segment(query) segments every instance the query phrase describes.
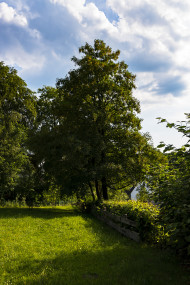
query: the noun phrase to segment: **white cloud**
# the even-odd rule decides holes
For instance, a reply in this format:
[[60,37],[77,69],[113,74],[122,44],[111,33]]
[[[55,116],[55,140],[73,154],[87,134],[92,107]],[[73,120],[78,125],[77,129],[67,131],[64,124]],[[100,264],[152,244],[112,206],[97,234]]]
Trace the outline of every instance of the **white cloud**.
[[116,33],[117,29],[108,19],[105,15],[104,12],[100,11],[95,4],[91,2],[87,4],[85,0],[72,0],[74,1],[66,0],[51,0],[49,1],[55,4],[59,4],[68,10],[71,15],[78,21],[81,26],[81,35],[83,35],[85,39],[90,37],[92,38],[94,34],[96,34],[99,32],[105,32],[105,31],[109,34]]
[[16,6],[16,8],[14,8],[10,6],[8,6],[8,4],[4,2],[0,3],[0,21],[1,19],[4,23],[11,24],[21,27],[24,27],[31,37],[38,39],[40,39],[41,36],[38,30],[36,29],[30,29],[27,17],[28,18],[32,19],[37,17],[39,15],[35,14],[32,14],[30,11],[28,6],[24,4],[19,0],[18,2],[14,3]]
[[[115,0],[107,0],[107,6],[111,8],[119,17],[117,24],[117,33],[112,34],[113,39],[118,40],[118,47],[122,45],[122,52],[133,67],[133,69],[137,74],[138,68],[146,71],[146,63],[155,63],[149,67],[149,71],[145,77],[150,79],[148,85],[139,82],[139,93],[149,93],[149,100],[143,102],[147,102],[147,106],[151,105],[150,101],[158,103],[160,97],[159,93],[165,77],[171,87],[170,79],[176,85],[175,79],[178,78],[178,96],[183,96],[189,92],[190,88],[190,83],[187,75],[190,71],[190,55],[189,51],[190,43],[190,20],[189,16],[190,10],[190,4],[189,0],[185,0],[182,2],[178,0],[160,0],[156,1],[148,0],[137,0],[129,1],[123,0],[119,1]],[[172,93],[175,88],[168,89],[165,94],[165,98],[172,98],[176,94]],[[162,77],[160,74],[160,67],[162,70]],[[126,48],[124,48],[124,43],[126,43]],[[142,73],[137,75],[142,77]],[[181,90],[179,89],[181,83]]]
[[[43,67],[45,60],[44,56],[41,49],[43,45],[40,43],[41,35],[37,29],[31,29],[28,22],[27,17],[31,14],[28,7],[19,0],[15,4],[10,2],[13,7],[4,2],[0,3],[0,20],[4,22],[3,30],[1,33],[0,46],[1,44],[0,56],[0,60],[2,60],[7,64],[11,66],[16,66],[17,69],[19,69],[19,74],[29,73],[32,74],[33,72],[38,73]],[[11,24],[11,27],[8,25]],[[27,48],[30,47],[30,50]]]
[[[155,119],[158,117],[166,118],[170,122],[174,122],[178,121],[185,120],[185,116],[184,113],[189,113],[190,109],[189,90],[185,89],[182,96],[175,97],[170,93],[162,95],[157,95],[156,89],[159,88],[159,75],[152,72],[141,72],[137,74],[137,78],[136,82],[137,88],[134,92],[134,96],[140,101],[141,105],[141,112],[140,117],[143,118],[142,127],[143,125],[143,132],[149,132],[153,138],[154,145],[157,146],[161,140],[168,144],[173,144],[177,147],[179,147],[187,142],[187,139],[183,137],[180,133],[173,129],[166,128],[165,124],[156,124],[159,122]],[[188,78],[188,74],[185,76]],[[174,75],[178,75],[177,73]]]
[[21,75],[24,72],[35,73],[33,72],[38,73],[43,67],[46,59],[45,58],[41,52],[42,51],[36,51],[36,50],[31,53],[24,50],[22,46],[18,43],[17,44],[15,43],[14,47],[10,48],[6,51],[4,53],[2,57],[6,64],[10,65],[11,66],[15,66],[15,65],[19,67]]
[[[140,95],[145,97],[149,103],[148,107],[146,103],[141,102],[141,107],[142,113],[141,111],[140,117],[144,119],[142,123],[144,133],[145,132],[149,132],[153,138],[154,145],[157,146],[161,140],[168,144],[172,144],[179,147],[187,142],[187,139],[180,134],[176,130],[167,128],[165,124],[158,124],[158,120],[156,120],[157,117],[161,117],[166,119],[170,122],[174,122],[181,121],[186,119],[184,113],[189,113],[190,108],[190,104],[189,95],[178,98],[169,95],[161,97],[161,98],[156,96],[156,98],[145,92]],[[154,101],[151,103],[152,99]]]
[[[155,117],[160,116],[165,117],[172,121],[183,119],[183,113],[190,111],[190,85],[189,76],[190,68],[189,64],[190,60],[189,48],[190,44],[190,4],[189,0],[159,0],[155,1],[149,0],[101,0],[43,0],[39,1],[21,0],[8,0],[0,4],[0,20],[18,26],[9,28],[3,32],[1,48],[1,55],[7,64],[18,66],[21,68],[20,74],[29,79],[29,82],[35,81],[35,86],[49,82],[54,82],[56,77],[65,75],[70,68],[70,57],[74,54],[78,56],[78,47],[86,41],[92,44],[95,38],[101,38],[115,50],[121,49],[121,57],[129,66],[137,76],[137,88],[134,93],[141,103],[143,122],[144,129],[152,134],[158,141],[161,134],[168,131],[163,125],[157,127]],[[7,39],[7,46],[2,45]]]
[[81,22],[82,21],[82,17],[81,13],[84,8],[85,2],[87,1],[83,0],[71,0],[73,1],[67,0],[50,0],[51,2],[55,4],[59,4],[63,6],[64,7],[66,7],[71,14]]
[[185,42],[190,42],[190,32],[189,28],[190,24],[190,20],[189,16],[190,10],[190,2],[186,0],[182,2],[173,0],[168,1],[164,0],[153,1],[151,0],[139,0],[127,1],[107,0],[107,5],[117,13],[119,17],[119,20],[117,24],[118,30],[117,40],[127,41],[130,40],[134,45],[134,50],[136,45],[136,40],[139,37],[143,37],[144,39],[152,41],[151,49],[159,49],[160,52],[169,53],[172,57],[174,50],[179,51]]
[[7,3],[3,2],[1,3],[0,4],[0,19],[7,23],[11,23],[16,25],[26,27],[28,24],[27,18],[22,14],[21,13],[19,14],[14,8],[7,5]]

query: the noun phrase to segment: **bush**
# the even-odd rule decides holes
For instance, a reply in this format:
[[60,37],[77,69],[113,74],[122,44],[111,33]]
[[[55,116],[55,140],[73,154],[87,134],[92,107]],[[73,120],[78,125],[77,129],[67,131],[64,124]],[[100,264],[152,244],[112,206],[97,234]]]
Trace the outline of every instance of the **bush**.
[[77,200],[78,201],[72,204],[75,209],[82,212],[86,213],[90,213],[92,209],[95,204],[95,202],[94,202],[89,198],[80,198]]
[[[167,242],[167,245],[172,248],[178,253],[186,255],[190,255],[190,194],[189,187],[190,183],[189,172],[189,168],[180,158],[180,164],[177,155],[174,163],[169,162],[167,166],[157,166],[154,170],[154,174],[149,180],[150,195],[154,201],[160,205],[160,223],[164,226],[170,237]],[[174,156],[174,154],[170,154],[170,157]],[[180,165],[180,168],[177,166]]]
[[137,222],[139,232],[142,240],[145,241],[153,243],[158,243],[162,244],[165,240],[167,235],[165,235],[163,227],[160,225],[159,220],[159,208],[151,203],[146,203],[138,201],[130,200],[123,202],[108,201],[101,204],[100,204],[99,208],[104,209],[108,210],[107,211],[120,216],[127,214],[127,217],[132,220],[136,222]]
[[20,200],[16,197],[16,199],[12,201],[8,200],[7,202],[5,199],[1,199],[0,202],[0,207],[10,208],[23,207],[27,207],[26,201],[24,197]]
[[164,147],[163,151],[168,160],[165,164],[158,164],[149,169],[149,173],[147,175],[147,181],[151,198],[160,205],[160,220],[165,228],[169,232],[168,246],[172,247],[176,252],[190,257],[190,114],[186,114],[188,120],[184,123],[183,121],[177,124],[169,123],[164,119],[158,118],[162,122],[166,122],[168,128],[174,128],[188,139],[188,143],[178,149],[171,145],[166,145],[162,141],[158,147],[162,148]]

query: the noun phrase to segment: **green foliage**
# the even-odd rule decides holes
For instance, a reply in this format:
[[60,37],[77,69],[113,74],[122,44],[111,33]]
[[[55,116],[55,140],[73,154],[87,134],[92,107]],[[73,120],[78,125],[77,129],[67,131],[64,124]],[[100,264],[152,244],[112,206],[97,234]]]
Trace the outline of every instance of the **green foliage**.
[[115,201],[125,201],[129,199],[129,197],[125,191],[126,190],[121,189],[116,191],[115,190],[113,191],[109,191],[110,195],[109,194],[110,200]]
[[89,199],[84,198],[86,199],[79,199],[74,203],[72,204],[74,209],[78,210],[80,212],[86,213],[90,213],[92,209],[92,207],[96,204],[91,200],[93,199],[87,198]]
[[[0,152],[0,169],[2,185],[1,193],[5,193],[7,188],[15,191],[11,198],[24,197],[29,201],[39,200],[43,198],[43,193],[49,191],[49,181],[54,181],[60,189],[59,195],[72,195],[75,191],[79,199],[90,193],[94,199],[108,199],[108,188],[112,197],[121,187],[127,188],[131,185],[135,185],[143,180],[146,173],[148,163],[155,158],[155,151],[151,145],[149,134],[140,134],[141,124],[141,119],[137,116],[140,111],[140,105],[137,99],[133,96],[132,92],[135,87],[135,76],[128,71],[128,67],[123,61],[119,61],[119,51],[115,52],[101,40],[94,40],[94,46],[86,44],[80,48],[81,58],[72,57],[77,68],[71,71],[65,78],[57,80],[56,88],[46,86],[38,90],[39,96],[35,98],[22,79],[18,77],[15,70],[1,65],[3,98],[1,104],[4,116],[1,122],[6,122],[5,116],[10,127],[6,130],[4,140],[2,144],[2,156]],[[50,200],[51,193],[46,194],[46,200]],[[0,130],[5,130],[5,125]],[[37,114],[33,121],[36,110]]]
[[[66,77],[58,80],[56,85],[57,91],[50,90],[46,88],[42,90],[42,104],[44,109],[48,110],[52,115],[56,113],[57,123],[48,128],[47,138],[43,131],[43,123],[38,134],[48,141],[47,147],[42,149],[42,154],[45,150],[44,157],[44,168],[56,178],[57,182],[63,185],[63,189],[68,189],[78,191],[95,188],[98,199],[108,199],[108,189],[115,185],[115,191],[117,191],[117,185],[122,179],[127,186],[142,180],[146,172],[146,165],[150,158],[151,154],[153,148],[148,144],[150,136],[140,134],[141,124],[141,120],[137,115],[140,111],[140,105],[137,99],[133,95],[135,76],[128,71],[128,67],[123,61],[119,62],[119,51],[115,52],[101,40],[94,40],[94,47],[87,44],[78,50],[83,54],[81,58],[72,58],[77,67],[75,70],[70,71]],[[49,116],[45,121],[49,127]],[[44,108],[48,103],[48,108]],[[48,95],[50,91],[52,95]]]
[[163,243],[166,237],[164,233],[164,228],[160,225],[159,220],[159,208],[151,203],[147,203],[133,200],[127,200],[129,201],[121,202],[111,201],[105,202],[100,204],[100,208],[105,209],[110,212],[117,215],[121,216],[127,214],[127,217],[132,220],[137,222],[139,232],[142,240],[155,243]]
[[49,187],[45,192],[44,190],[43,197],[43,201],[44,205],[54,205],[56,206],[58,204],[61,197],[61,192],[60,194],[61,190],[60,187],[56,184],[54,180],[52,180],[54,179],[50,180]]
[[0,197],[7,199],[15,198],[12,192],[17,183],[22,171],[28,162],[28,158],[26,146],[28,131],[32,126],[35,114],[35,98],[31,90],[28,89],[26,84],[17,74],[16,69],[5,66],[3,62],[0,62],[0,88],[1,92],[0,101]]
[[136,197],[138,201],[145,202],[151,201],[150,196],[149,190],[145,182],[144,182],[140,184],[139,185],[136,190],[137,192],[137,193]]
[[188,284],[188,274],[181,267],[174,256],[169,256],[166,252],[151,248],[142,244],[137,244],[122,236],[118,233],[89,216],[74,211],[70,205],[65,207],[24,209],[25,208],[10,209],[0,208],[0,284],[29,285],[35,284],[60,285],[58,284],[79,285],[89,284],[106,285],[114,285],[118,284],[139,285],[145,284],[158,285],[171,285]]
[[0,201],[0,207],[7,208],[27,207],[26,200],[23,196],[22,200],[21,200],[17,198],[15,200],[11,201],[6,201],[6,200],[2,198]]
[[[164,151],[166,154],[168,160],[163,164],[159,164],[150,169],[147,179],[150,194],[149,195],[150,198],[160,205],[160,216],[162,223],[170,235],[170,238],[168,244],[174,248],[179,252],[185,254],[190,254],[190,178],[190,150],[188,142],[185,146],[178,149],[170,145],[168,146],[163,143],[161,143],[160,147],[164,147]],[[166,122],[169,128],[173,127],[189,140],[190,136],[190,130],[189,126],[190,120],[190,115],[187,114],[188,122],[182,122],[177,124],[169,123],[165,120],[160,119],[160,122]]]
[[36,171],[40,175],[38,180],[49,183],[48,181],[54,179],[52,175],[57,172],[60,165],[57,159],[57,156],[60,152],[61,142],[57,132],[59,121],[57,115],[57,89],[50,87],[45,87],[38,90],[40,95],[37,99],[37,114],[34,126],[30,131],[28,146],[31,152],[31,159]]

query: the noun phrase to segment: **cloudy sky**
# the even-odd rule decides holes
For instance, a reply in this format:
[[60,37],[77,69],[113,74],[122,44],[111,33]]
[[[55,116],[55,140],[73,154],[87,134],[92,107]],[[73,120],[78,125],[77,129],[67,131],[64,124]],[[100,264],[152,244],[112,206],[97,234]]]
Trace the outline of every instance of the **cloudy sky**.
[[31,89],[35,91],[44,85],[55,86],[56,78],[64,77],[73,66],[70,60],[73,55],[78,56],[78,48],[86,42],[93,44],[94,39],[102,39],[115,50],[120,49],[121,53],[120,59],[125,61],[129,66],[129,70],[136,75],[136,84],[137,88],[134,92],[134,96],[140,100],[141,106],[141,118],[143,118],[143,131],[151,134],[155,146],[161,141],[179,146],[185,142],[176,131],[168,129],[162,124],[157,124],[156,116],[166,118],[171,122],[185,119],[184,113],[190,113],[190,0],[160,0],[154,1],[148,0],[39,0],[9,0],[0,2],[0,61],[4,61],[6,65],[14,66],[18,71],[19,75],[23,78]]

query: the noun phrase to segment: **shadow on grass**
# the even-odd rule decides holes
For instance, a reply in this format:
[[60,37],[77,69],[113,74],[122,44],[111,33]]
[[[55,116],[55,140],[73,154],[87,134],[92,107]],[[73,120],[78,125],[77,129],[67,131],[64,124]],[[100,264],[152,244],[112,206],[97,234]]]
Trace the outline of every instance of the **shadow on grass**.
[[[146,248],[123,247],[118,245],[116,248],[110,250],[108,249],[104,249],[98,252],[88,252],[84,251],[78,252],[73,252],[69,254],[62,253],[52,258],[47,257],[47,258],[39,260],[32,259],[24,260],[20,260],[19,266],[11,273],[13,284],[32,284],[36,285],[38,284],[55,285],[59,284],[68,285],[84,285],[88,284],[111,285],[167,285],[173,284],[171,285],[189,284],[186,277],[180,269],[160,255]],[[3,280],[6,282],[9,280]]]
[[81,215],[80,213],[73,209],[72,208],[68,209],[52,208],[0,208],[0,219],[3,218],[17,218],[28,217],[30,216],[36,218],[51,219],[61,217],[66,217],[77,216]]
[[[75,211],[71,208],[60,209],[44,208],[31,209],[23,208],[0,208],[0,217],[5,218],[20,218],[30,216],[35,218],[50,219],[62,217],[70,217],[81,216],[87,221],[82,225],[90,230],[96,237],[97,246],[95,243],[90,249],[84,246],[79,246],[77,251],[71,248],[69,253],[65,251],[64,247],[70,238],[77,243],[81,235],[67,237],[60,250],[60,247],[50,252],[42,250],[42,255],[36,255],[30,251],[24,256],[25,252],[17,257],[11,256],[10,260],[4,265],[5,275],[0,278],[0,284],[19,284],[36,285],[40,284],[55,285],[84,285],[88,284],[111,285],[175,285],[188,284],[186,275],[174,259],[163,252],[157,250],[146,246],[142,244],[138,244],[123,237],[107,226],[88,215],[84,215]],[[46,246],[52,243],[52,236],[49,241],[45,235],[45,242]],[[72,229],[72,224],[67,223]],[[39,242],[43,241],[39,237]],[[61,236],[61,239],[65,238]]]

